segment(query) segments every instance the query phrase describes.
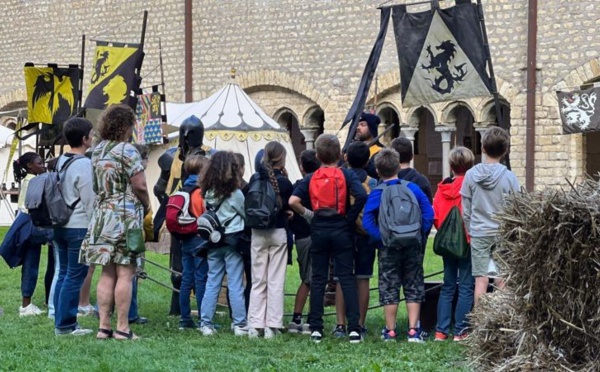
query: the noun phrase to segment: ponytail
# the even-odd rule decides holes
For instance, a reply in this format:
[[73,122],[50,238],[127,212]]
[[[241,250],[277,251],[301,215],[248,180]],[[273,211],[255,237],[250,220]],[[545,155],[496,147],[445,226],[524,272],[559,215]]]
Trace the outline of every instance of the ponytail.
[[277,195],[277,202],[280,208],[283,204],[282,199],[281,199],[279,186],[274,172],[274,166],[283,166],[285,161],[286,151],[283,145],[278,142],[269,142],[265,147],[264,155],[262,161],[262,165],[267,172],[270,181]]
[[13,173],[15,182],[20,183],[26,176],[28,174],[28,170],[27,166],[37,158],[39,154],[32,152],[27,152],[18,158],[17,160],[13,161]]

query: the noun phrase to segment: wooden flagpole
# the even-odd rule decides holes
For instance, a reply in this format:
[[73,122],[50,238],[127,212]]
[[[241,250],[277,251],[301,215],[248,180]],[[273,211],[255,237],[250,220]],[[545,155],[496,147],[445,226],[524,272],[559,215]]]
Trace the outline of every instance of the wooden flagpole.
[[83,95],[82,97],[83,91],[84,67],[85,57],[85,49],[86,37],[84,33],[82,36],[81,61],[80,68],[79,91],[79,97],[78,108],[77,113],[80,114],[82,107]]
[[146,9],[143,13],[143,22],[141,35],[140,48],[143,52],[144,42],[145,44],[145,39],[147,24],[148,11]]

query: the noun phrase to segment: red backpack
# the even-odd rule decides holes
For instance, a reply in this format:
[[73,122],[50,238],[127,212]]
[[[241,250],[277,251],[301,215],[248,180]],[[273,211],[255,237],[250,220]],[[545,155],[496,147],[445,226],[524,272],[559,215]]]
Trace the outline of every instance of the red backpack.
[[347,188],[346,179],[343,172],[340,168],[323,167],[315,171],[309,183],[309,194],[312,207],[314,212],[326,216],[341,215],[345,215],[346,211],[347,195]]
[[198,233],[197,217],[193,212],[192,214],[191,201],[192,197],[200,199],[193,202],[204,204],[199,187],[193,187],[176,192],[169,197],[166,209],[166,215],[165,219],[167,230],[175,237],[180,239],[192,237]]

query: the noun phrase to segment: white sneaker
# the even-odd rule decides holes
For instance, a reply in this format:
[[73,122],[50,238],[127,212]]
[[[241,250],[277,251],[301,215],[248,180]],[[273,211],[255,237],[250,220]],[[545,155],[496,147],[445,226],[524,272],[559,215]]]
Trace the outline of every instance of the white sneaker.
[[246,326],[234,326],[233,329],[234,335],[237,336],[244,336],[248,335],[248,327]]
[[202,326],[200,329],[200,330],[204,337],[205,336],[209,336],[214,335],[217,333],[216,329],[212,326]]
[[78,311],[77,316],[91,316],[95,315],[96,311],[95,307],[93,305],[89,304],[90,305],[82,306],[78,306]]
[[36,316],[45,313],[45,311],[40,310],[37,306],[32,303],[31,303],[26,307],[19,307],[19,315],[20,317],[27,316]]
[[248,337],[251,338],[258,338],[260,337],[260,333],[258,329],[254,328],[249,328],[248,331]]
[[270,327],[266,327],[264,330],[264,338],[267,339],[271,339],[281,334],[281,331],[279,329]]
[[76,329],[70,332],[65,333],[61,333],[57,330],[55,330],[55,335],[58,336],[64,336],[68,335],[75,336],[82,336],[87,335],[93,332],[91,329],[76,328]]

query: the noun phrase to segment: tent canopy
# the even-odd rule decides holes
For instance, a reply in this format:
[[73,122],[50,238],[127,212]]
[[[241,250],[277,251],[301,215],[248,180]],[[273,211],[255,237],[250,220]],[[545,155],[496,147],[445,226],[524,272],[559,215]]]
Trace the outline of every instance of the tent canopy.
[[[201,119],[205,129],[205,135],[204,144],[218,150],[226,150],[241,153],[245,159],[245,172],[244,177],[247,181],[255,171],[254,166],[254,159],[259,150],[264,148],[269,141],[278,141],[286,148],[286,168],[289,179],[293,182],[302,178],[296,159],[290,137],[286,129],[282,128],[275,120],[270,117],[235,83],[229,83],[207,99],[198,102],[179,104],[167,104],[167,110],[168,120],[171,125],[179,127],[184,120],[193,115]],[[172,133],[169,138],[177,137],[179,133]]]

